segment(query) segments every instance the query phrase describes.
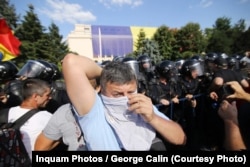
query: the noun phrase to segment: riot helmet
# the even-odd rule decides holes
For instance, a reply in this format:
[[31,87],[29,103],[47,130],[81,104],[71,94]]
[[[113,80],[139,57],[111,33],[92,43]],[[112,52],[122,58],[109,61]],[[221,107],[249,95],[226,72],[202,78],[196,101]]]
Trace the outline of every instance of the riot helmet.
[[205,57],[205,62],[214,62],[214,61],[218,56],[218,54],[214,52],[209,52],[211,53],[207,53]]
[[205,72],[205,62],[203,57],[199,55],[195,55],[190,58],[198,61],[199,61],[203,72]]
[[178,71],[180,70],[182,66],[185,61],[184,59],[180,59],[180,60],[175,61],[175,65]]
[[107,64],[111,62],[110,60],[106,60],[102,62],[101,65],[102,68],[106,66]]
[[228,68],[231,69],[236,69],[237,61],[238,60],[234,57],[230,56],[231,57],[226,58],[228,64]]
[[184,62],[180,71],[181,74],[185,76],[190,76],[190,77],[192,76],[192,72],[195,71],[196,71],[198,77],[203,76],[204,72],[200,62],[195,59],[189,59]]
[[214,61],[218,56],[218,54],[214,52],[209,52],[211,53],[207,53],[205,57],[205,68],[204,66],[205,71],[212,74],[213,72],[214,74],[215,67],[216,67],[214,63]]
[[23,76],[29,78],[34,78],[41,79],[47,81],[51,81],[53,76],[53,68],[51,64],[51,63],[48,62],[43,60],[28,60],[26,64],[21,68],[17,74],[17,76]]
[[233,55],[232,56],[232,57],[239,61],[244,57],[243,55],[235,54]]
[[235,54],[231,56],[236,59],[236,62],[235,69],[239,70],[240,68],[240,61],[243,57],[244,56],[239,54]]
[[214,60],[214,64],[216,64],[218,68],[221,68],[228,67],[228,61],[224,58],[220,56],[218,57]]
[[23,99],[22,94],[23,81],[19,80],[12,80],[12,81],[7,83],[7,84],[4,85],[4,90],[5,94],[7,94],[9,96],[8,101],[7,103],[11,106],[9,107],[11,107],[15,106],[20,105]]
[[146,55],[143,55],[139,56],[137,60],[139,65],[139,68],[140,72],[150,72],[151,70],[151,68],[152,66],[150,57]]
[[157,65],[156,66],[156,72],[162,77],[167,79],[167,81],[171,81],[172,78],[175,82],[178,74],[177,68],[176,70],[175,62],[169,60],[165,60],[161,62]]
[[52,68],[53,72],[52,80],[55,80],[53,81],[60,79],[62,76],[62,74],[57,65],[53,63],[51,63]]
[[15,78],[18,71],[18,68],[17,67],[13,62],[9,61],[2,61],[4,62],[0,62],[0,81],[5,81],[10,80]]
[[200,61],[201,62],[205,61],[204,60],[204,58],[202,56],[198,55],[195,55],[190,58],[193,59]]
[[123,62],[136,61],[133,57],[124,57],[122,61]]
[[121,61],[126,64],[127,64],[132,68],[135,73],[135,74],[138,79],[140,75],[139,70],[139,66],[137,60],[133,59],[135,58],[130,57],[126,57]]
[[114,57],[112,61],[121,62],[122,62],[124,57],[120,56],[115,56],[117,57]]
[[218,57],[223,57],[221,58],[227,59],[229,56],[225,53],[219,53]]

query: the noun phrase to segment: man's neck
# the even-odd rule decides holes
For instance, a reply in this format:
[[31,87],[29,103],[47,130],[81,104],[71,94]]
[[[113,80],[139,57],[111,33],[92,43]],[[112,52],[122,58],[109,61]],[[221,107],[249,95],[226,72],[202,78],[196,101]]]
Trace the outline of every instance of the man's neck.
[[21,108],[30,109],[37,109],[38,107],[38,106],[30,102],[27,102],[25,101],[21,103],[20,106]]

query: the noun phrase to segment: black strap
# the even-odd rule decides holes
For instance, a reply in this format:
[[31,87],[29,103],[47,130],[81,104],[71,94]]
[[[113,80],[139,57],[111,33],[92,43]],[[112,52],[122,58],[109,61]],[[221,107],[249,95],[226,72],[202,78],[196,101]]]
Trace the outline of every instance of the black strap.
[[85,143],[84,135],[82,129],[78,120],[75,112],[72,104],[71,105],[71,109],[73,116],[75,119],[75,120],[79,127],[81,132],[81,135],[78,139],[79,142],[80,139],[82,135],[84,141]]
[[1,109],[0,120],[1,126],[4,126],[4,128],[9,128],[20,129],[21,126],[31,117],[38,112],[40,111],[37,109],[32,109],[30,110],[19,118],[14,122],[12,123],[8,123],[8,118],[9,108],[7,108],[2,110]]
[[32,109],[26,113],[14,122],[14,126],[13,124],[12,128],[17,129],[18,129],[31,117],[38,112],[40,111],[37,109]]

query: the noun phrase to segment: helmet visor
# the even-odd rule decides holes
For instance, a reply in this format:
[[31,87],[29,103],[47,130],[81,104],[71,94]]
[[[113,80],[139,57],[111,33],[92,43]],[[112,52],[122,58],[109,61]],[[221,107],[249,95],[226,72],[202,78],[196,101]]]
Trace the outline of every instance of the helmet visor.
[[24,76],[28,78],[35,78],[40,76],[40,75],[46,68],[43,64],[37,61],[32,60],[28,60],[28,62],[21,68],[17,74],[17,76]]
[[130,61],[124,62],[124,63],[129,65],[133,70],[134,71],[137,78],[139,77],[139,66],[137,61],[132,60]]
[[196,71],[197,75],[199,76],[203,76],[204,74],[204,69],[200,62],[196,62],[198,63],[193,64],[190,69],[192,70],[190,71]]

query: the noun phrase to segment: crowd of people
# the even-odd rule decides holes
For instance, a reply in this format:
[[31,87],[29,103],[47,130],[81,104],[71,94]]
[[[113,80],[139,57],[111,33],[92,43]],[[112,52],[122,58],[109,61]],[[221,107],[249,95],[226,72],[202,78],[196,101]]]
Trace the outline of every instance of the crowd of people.
[[23,114],[33,109],[42,110],[30,118],[21,128],[21,132],[26,135],[23,139],[26,148],[30,154],[34,150],[118,150],[201,150],[205,151],[222,150],[245,150],[249,148],[250,138],[248,127],[250,117],[248,109],[250,105],[249,82],[250,56],[248,52],[245,57],[237,55],[229,56],[225,54],[209,53],[204,56],[197,55],[185,60],[164,60],[156,64],[148,55],[141,55],[136,59],[129,57],[117,57],[112,60],[99,64],[86,57],[72,54],[67,54],[62,61],[62,72],[55,64],[42,60],[29,60],[20,70],[10,61],[0,62],[1,100],[0,109],[9,108],[8,122],[14,121]]

